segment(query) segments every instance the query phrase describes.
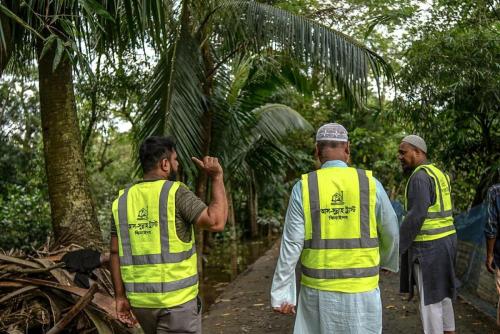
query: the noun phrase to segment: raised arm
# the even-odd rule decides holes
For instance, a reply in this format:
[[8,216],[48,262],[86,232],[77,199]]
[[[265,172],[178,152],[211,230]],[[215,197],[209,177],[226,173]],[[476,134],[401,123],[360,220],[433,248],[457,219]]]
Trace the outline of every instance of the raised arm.
[[200,215],[196,223],[201,228],[214,232],[218,232],[223,231],[227,220],[228,212],[228,206],[223,179],[223,170],[217,158],[207,156],[200,160],[193,157],[192,159],[203,172],[207,173],[210,178],[212,183],[211,192],[211,200],[208,206]]

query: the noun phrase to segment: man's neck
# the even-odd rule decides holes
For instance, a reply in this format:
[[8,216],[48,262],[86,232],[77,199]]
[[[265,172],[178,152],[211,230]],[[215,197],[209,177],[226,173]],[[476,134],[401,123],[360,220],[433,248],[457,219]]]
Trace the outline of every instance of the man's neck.
[[421,162],[417,163],[417,164],[414,169],[415,169],[422,165],[427,165],[428,163],[427,159],[422,160]]
[[347,162],[342,159],[326,159],[319,161],[321,162],[321,166],[322,165],[330,161],[339,161],[343,162],[347,164]]
[[155,180],[168,179],[168,176],[165,176],[164,174],[156,172],[157,171],[152,171],[143,175],[143,180],[149,181],[147,180]]

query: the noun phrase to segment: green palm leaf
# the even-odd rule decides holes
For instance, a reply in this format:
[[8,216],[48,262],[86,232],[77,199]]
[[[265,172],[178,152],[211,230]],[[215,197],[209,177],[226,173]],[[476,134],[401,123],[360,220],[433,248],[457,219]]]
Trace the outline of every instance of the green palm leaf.
[[202,139],[202,126],[201,117],[205,109],[204,97],[201,89],[203,70],[200,60],[200,51],[196,42],[183,27],[177,39],[167,50],[166,54],[162,55],[156,67],[153,80],[149,85],[143,112],[139,116],[141,126],[137,136],[137,143],[141,142],[146,138],[153,135],[171,135],[178,139],[177,148],[182,165],[189,170],[191,156],[199,156]]
[[236,144],[232,143],[231,147],[228,150],[227,168],[230,170],[233,177],[244,178],[244,175],[249,175],[249,169],[256,169],[260,166],[266,170],[275,166],[283,164],[286,159],[290,158],[289,151],[280,144],[286,136],[292,132],[299,131],[313,131],[312,127],[298,112],[287,106],[279,104],[267,104],[252,111],[254,118],[254,123],[247,129],[241,129],[240,133],[247,136],[240,136],[239,140]]
[[321,24],[272,6],[252,1],[225,1],[219,8],[218,13],[221,19],[220,43],[226,44],[229,51],[233,49],[243,42],[257,52],[270,49],[283,52],[311,67],[318,67],[325,71],[341,93],[351,105],[361,106],[366,100],[370,70],[378,85],[380,77],[385,74],[388,79],[392,80],[393,76],[392,69],[379,55],[343,33],[331,29]]
[[257,137],[261,137],[265,140],[271,142],[280,142],[287,135],[291,132],[297,131],[312,132],[313,129],[309,122],[304,119],[299,113],[286,105],[278,104],[267,104],[259,108],[258,108],[253,111],[257,119],[256,125],[252,131],[253,135]]

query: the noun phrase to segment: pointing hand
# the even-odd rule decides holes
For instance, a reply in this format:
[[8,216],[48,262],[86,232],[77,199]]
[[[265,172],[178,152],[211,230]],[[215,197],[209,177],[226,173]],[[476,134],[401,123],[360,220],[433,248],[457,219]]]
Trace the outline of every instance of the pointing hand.
[[197,165],[200,170],[202,170],[210,176],[212,177],[222,175],[223,171],[221,166],[217,158],[208,156],[205,156],[202,161],[194,157],[192,157],[192,161]]

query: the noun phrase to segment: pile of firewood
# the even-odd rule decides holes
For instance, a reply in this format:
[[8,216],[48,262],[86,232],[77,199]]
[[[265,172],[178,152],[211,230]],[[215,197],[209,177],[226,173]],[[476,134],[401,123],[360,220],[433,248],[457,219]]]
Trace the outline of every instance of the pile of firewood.
[[27,256],[20,252],[0,253],[0,332],[15,333],[97,333],[101,334],[114,333],[141,333],[140,328],[128,328],[122,325],[116,318],[115,305],[109,271],[101,267],[94,270],[89,289],[78,287],[73,281],[73,274],[64,269],[64,264],[61,259],[65,253],[81,248],[75,245],[50,252],[46,250],[37,251],[35,255]]

